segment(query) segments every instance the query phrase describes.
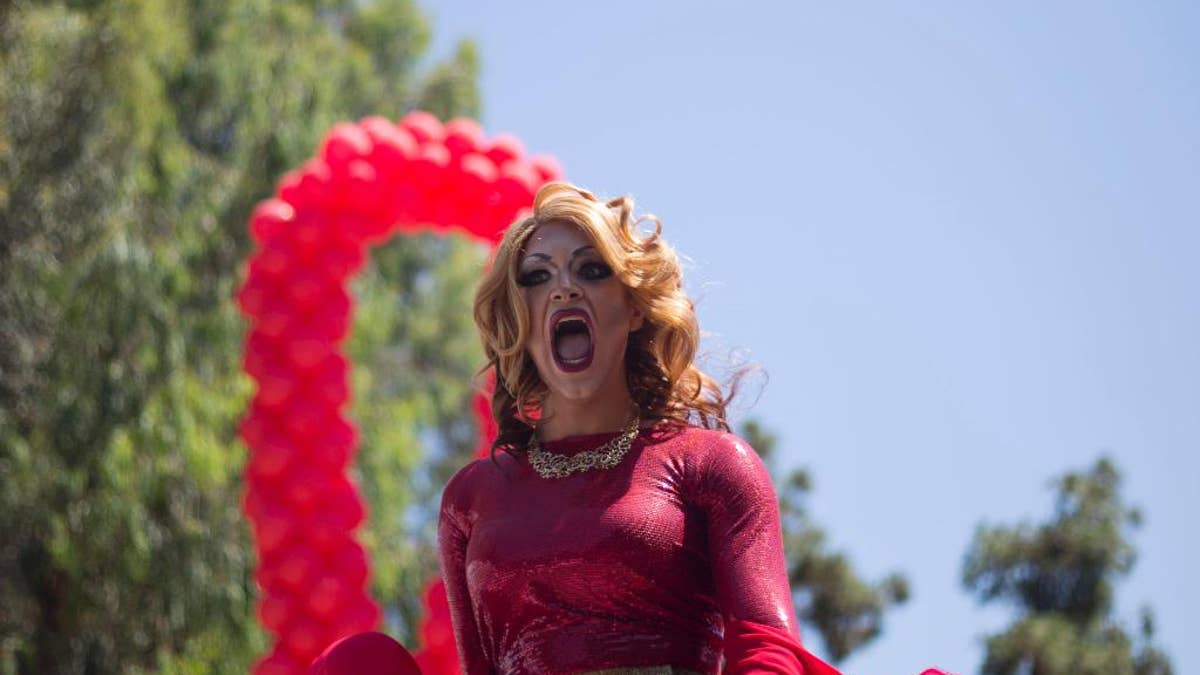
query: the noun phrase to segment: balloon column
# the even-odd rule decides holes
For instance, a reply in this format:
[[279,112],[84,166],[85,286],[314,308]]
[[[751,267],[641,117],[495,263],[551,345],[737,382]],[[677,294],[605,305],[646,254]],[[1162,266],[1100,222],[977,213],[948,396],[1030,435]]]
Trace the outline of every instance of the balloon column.
[[[382,613],[367,591],[368,560],[354,533],[366,517],[363,499],[346,472],[358,445],[358,431],[343,411],[349,399],[348,364],[340,346],[348,332],[353,305],[346,283],[364,264],[367,247],[395,234],[420,228],[465,232],[493,245],[521,210],[530,206],[538,186],[562,174],[553,157],[526,158],[519,140],[506,134],[487,139],[476,121],[460,118],[443,124],[429,113],[413,112],[396,123],[378,116],[333,127],[316,156],[281,179],[275,196],[258,204],[248,224],[257,247],[236,300],[253,323],[245,344],[244,367],[259,385],[238,432],[250,449],[243,506],[252,525],[259,563],[254,576],[260,588],[258,615],[264,627],[277,638],[274,649],[254,667],[258,675],[303,673],[312,659],[335,639],[376,628]],[[421,630],[428,649],[417,657],[427,673],[457,670],[452,638],[447,642],[444,592],[436,582],[424,594],[429,618]],[[476,415],[490,421],[485,397],[476,400]],[[479,447],[486,447],[491,431],[483,424]]]

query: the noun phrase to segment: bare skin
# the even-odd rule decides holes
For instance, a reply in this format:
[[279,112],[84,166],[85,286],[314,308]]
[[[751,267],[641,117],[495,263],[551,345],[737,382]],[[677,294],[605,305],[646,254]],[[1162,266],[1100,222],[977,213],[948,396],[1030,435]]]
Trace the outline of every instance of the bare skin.
[[[544,442],[571,436],[620,430],[627,422],[634,406],[627,387],[624,356],[629,334],[642,326],[644,315],[631,301],[628,292],[583,232],[567,223],[549,223],[538,228],[527,243],[517,276],[529,309],[530,337],[527,349],[549,391],[543,410],[546,420],[538,433]],[[586,338],[582,331],[573,337],[575,350],[568,349],[566,338],[555,339],[555,324],[569,315],[587,325]],[[564,354],[578,355],[567,359]]]

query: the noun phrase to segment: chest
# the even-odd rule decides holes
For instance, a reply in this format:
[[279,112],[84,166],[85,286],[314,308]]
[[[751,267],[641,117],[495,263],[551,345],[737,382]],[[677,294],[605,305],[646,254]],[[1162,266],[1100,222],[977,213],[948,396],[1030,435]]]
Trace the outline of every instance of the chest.
[[621,466],[607,471],[591,471],[559,479],[543,479],[522,463],[484,505],[479,506],[469,539],[466,564],[477,582],[487,578],[509,578],[515,582],[527,576],[570,576],[583,569],[628,570],[628,578],[646,579],[654,584],[708,556],[704,514],[691,503],[681,474],[670,463],[639,455]]

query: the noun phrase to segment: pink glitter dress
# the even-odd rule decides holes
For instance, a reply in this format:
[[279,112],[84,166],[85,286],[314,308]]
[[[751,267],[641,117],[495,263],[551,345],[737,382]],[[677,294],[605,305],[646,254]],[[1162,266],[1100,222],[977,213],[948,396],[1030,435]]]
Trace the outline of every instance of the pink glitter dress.
[[[801,647],[786,571],[776,495],[761,460],[746,442],[731,434],[661,423],[641,431],[618,467],[551,479],[539,477],[522,454],[496,453],[496,461],[480,458],[459,471],[446,486],[441,507],[439,542],[445,583],[461,661],[466,673],[575,673],[624,668],[670,667],[702,673],[837,673]],[[595,448],[618,435],[604,432],[542,443],[545,451],[568,455]]]

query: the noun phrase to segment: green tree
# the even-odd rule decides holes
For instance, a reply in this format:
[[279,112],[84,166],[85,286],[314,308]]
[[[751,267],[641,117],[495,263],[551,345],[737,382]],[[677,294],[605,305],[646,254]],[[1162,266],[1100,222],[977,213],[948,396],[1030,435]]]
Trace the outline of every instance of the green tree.
[[[478,113],[475,48],[466,42],[446,62],[421,65],[431,30],[412,0],[309,0],[304,2],[172,0],[0,2],[0,673],[244,673],[266,642],[254,619],[253,551],[239,505],[245,450],[234,433],[254,386],[239,368],[245,325],[232,300],[252,246],[245,229],[250,211],[285,171],[313,154],[323,133],[335,122],[377,113],[394,118],[420,106],[444,116]],[[358,465],[373,517],[363,535],[375,560],[374,592],[393,609],[391,628],[410,641],[414,599],[433,567],[423,499],[470,442],[469,374],[478,361],[465,298],[483,254],[464,241],[421,236],[382,245],[353,288],[361,306],[348,348],[355,359],[353,416],[365,427]],[[436,455],[423,463],[422,443]]]
[[[894,572],[878,583],[871,583],[859,577],[844,553],[829,551],[824,530],[812,522],[805,508],[805,502],[812,487],[811,477],[805,469],[795,469],[777,487],[789,577],[800,621],[816,627],[832,661],[840,661],[882,633],[884,612],[890,607],[906,602],[909,595],[908,582],[904,576]],[[750,419],[741,427],[740,433],[755,449],[771,470],[778,439],[756,420]]]
[[1114,583],[1132,569],[1136,555],[1128,534],[1141,523],[1140,511],[1127,505],[1120,496],[1120,473],[1109,458],[1101,458],[1089,471],[1066,474],[1055,481],[1056,501],[1053,517],[1041,526],[1023,523],[1013,527],[979,526],[964,561],[963,584],[983,602],[1005,601],[1015,606],[1019,614],[1007,629],[987,637],[985,660],[980,671],[988,675],[1169,675],[1173,670],[1164,652],[1152,644],[1153,620],[1150,609],[1143,609],[1139,634],[1134,638],[1113,616]]

